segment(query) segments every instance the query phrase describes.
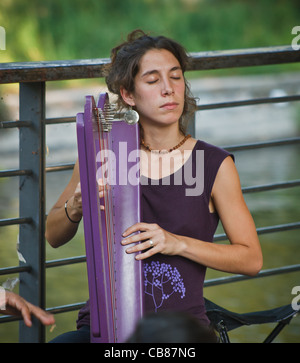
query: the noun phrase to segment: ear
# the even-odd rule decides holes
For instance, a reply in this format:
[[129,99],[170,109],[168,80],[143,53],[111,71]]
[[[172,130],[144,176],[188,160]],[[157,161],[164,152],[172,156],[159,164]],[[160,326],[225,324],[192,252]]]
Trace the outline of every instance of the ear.
[[128,91],[123,87],[120,88],[120,93],[122,97],[124,102],[130,106],[135,106],[135,103],[134,98],[132,93]]

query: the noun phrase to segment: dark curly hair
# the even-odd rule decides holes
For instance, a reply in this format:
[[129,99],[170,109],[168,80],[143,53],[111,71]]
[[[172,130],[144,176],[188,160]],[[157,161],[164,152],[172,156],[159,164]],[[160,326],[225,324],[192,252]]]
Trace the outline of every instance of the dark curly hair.
[[[180,44],[173,40],[162,36],[158,36],[154,37],[147,34],[143,31],[138,29],[129,34],[126,41],[111,50],[111,63],[107,65],[105,71],[106,77],[106,81],[109,91],[119,96],[117,101],[120,107],[124,107],[125,105],[120,92],[121,87],[123,87],[130,92],[134,92],[134,81],[139,69],[140,60],[147,51],[153,49],[162,49],[167,50],[173,54],[179,62],[183,72],[183,74],[186,70],[189,58],[185,50]],[[185,99],[183,111],[179,121],[179,128],[182,133],[185,134],[190,115],[196,111],[196,103],[195,99],[191,94],[189,86],[185,78]]]

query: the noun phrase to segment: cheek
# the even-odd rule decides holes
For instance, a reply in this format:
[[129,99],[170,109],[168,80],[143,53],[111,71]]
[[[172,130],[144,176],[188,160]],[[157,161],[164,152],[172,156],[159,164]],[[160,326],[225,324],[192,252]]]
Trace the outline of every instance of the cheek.
[[185,83],[181,83],[183,84],[178,85],[177,89],[177,93],[181,95],[181,97],[185,98],[184,97],[185,93]]
[[135,91],[134,97],[134,101],[137,108],[138,109],[143,110],[141,109],[145,110],[152,107],[155,101],[155,96],[156,94],[154,90],[146,87],[145,88],[139,87],[137,87]]

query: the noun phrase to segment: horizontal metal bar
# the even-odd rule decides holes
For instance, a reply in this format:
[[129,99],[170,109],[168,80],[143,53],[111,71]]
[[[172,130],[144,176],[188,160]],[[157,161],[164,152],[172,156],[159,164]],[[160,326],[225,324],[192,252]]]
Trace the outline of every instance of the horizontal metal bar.
[[[290,273],[300,271],[300,264],[296,264],[298,265],[293,265],[285,266],[277,268],[262,270],[258,275],[254,276],[237,275],[221,277],[219,278],[206,280],[204,283],[204,287],[209,287],[227,284],[230,283],[237,282],[265,277],[277,275],[286,273]],[[85,301],[81,303],[77,303],[49,308],[45,309],[50,313],[55,314],[62,313],[79,310],[81,308],[85,305]],[[3,323],[22,319],[20,317],[10,316],[4,316],[0,318],[0,324]]]
[[300,60],[300,52],[295,50],[290,46],[277,46],[273,47],[256,48],[233,50],[215,51],[207,52],[191,53],[190,63],[188,69],[189,70],[205,70],[220,69],[236,67],[241,67],[256,66],[269,65],[299,62]]
[[[111,62],[109,58],[99,58],[97,59],[65,60],[61,61],[32,62],[14,63],[2,63],[0,66],[0,83],[35,82],[44,82],[48,81],[104,77],[104,67]],[[280,64],[296,62],[300,62],[300,52],[296,51],[290,46],[280,46],[276,47],[271,47],[231,50],[215,51],[192,53],[189,54],[189,63],[187,69],[188,71],[216,69],[238,67],[242,67]]]
[[24,127],[31,127],[32,123],[29,121],[22,121],[16,120],[18,121],[4,121],[0,122],[0,128],[7,128]]
[[66,117],[50,118],[45,119],[46,126],[47,125],[59,124],[66,123],[72,123],[76,121],[76,117],[72,117],[74,116],[70,117]]
[[[265,234],[277,232],[281,232],[291,230],[299,229],[300,227],[300,222],[293,222],[295,223],[279,224],[281,225],[270,226],[258,228],[256,229],[258,234],[261,235],[261,234]],[[227,240],[228,238],[226,234],[218,234],[214,236],[214,241],[217,242]]]
[[86,262],[86,256],[78,256],[74,257],[68,258],[54,260],[48,261],[46,261],[46,268],[58,267],[59,266],[64,266],[73,264]]
[[23,217],[25,218],[17,218],[1,219],[0,222],[0,227],[5,226],[13,225],[28,224],[32,223],[32,218],[28,217]]
[[236,145],[222,146],[222,148],[228,151],[233,151],[248,150],[261,148],[278,146],[289,145],[300,143],[300,137],[292,137],[294,138],[290,138],[275,140],[268,140],[270,141],[252,143]]
[[20,121],[16,120],[18,121],[1,121],[0,124],[0,129],[9,129],[15,127],[29,127],[33,124],[29,121]]
[[[86,303],[80,302],[82,303],[77,303],[66,305],[49,308],[46,309],[46,311],[52,314],[56,314],[63,313],[80,310]],[[0,317],[0,325],[1,323],[5,323],[22,320],[22,317],[18,316],[15,316],[5,315]]]
[[14,169],[10,170],[4,170],[0,171],[0,178],[3,177],[21,176],[23,176],[28,175],[26,176],[32,175],[32,170],[27,170]]
[[16,321],[18,321],[22,320],[22,317],[20,316],[2,315],[4,316],[0,316],[0,324],[5,323]]
[[278,103],[282,103],[298,101],[300,100],[300,95],[293,95],[295,96],[290,96],[266,98],[252,99],[236,101],[225,102],[200,105],[197,106],[197,110],[207,110],[225,108],[237,107],[262,104]]
[[262,270],[259,274],[255,276],[237,275],[222,277],[214,279],[206,280],[204,283],[204,287],[208,287],[226,284],[236,282],[265,277],[288,273],[299,271],[300,271],[300,264],[296,264],[298,265],[293,265],[285,266],[277,268]]
[[104,72],[103,72],[105,65],[109,63],[111,59],[105,58],[99,58],[97,59],[65,60],[59,61],[28,62],[24,62],[2,63],[0,66],[0,83],[37,82],[41,82],[63,80],[96,78],[104,77]]
[[270,233],[288,231],[298,229],[300,228],[300,222],[296,222],[294,223],[281,224],[279,225],[271,226],[259,228],[257,228],[257,232],[259,235],[262,234],[266,234]]
[[49,308],[46,309],[46,311],[52,314],[56,314],[68,312],[75,311],[81,309],[86,303],[87,302],[83,302],[81,303],[77,303],[60,306]]
[[[249,193],[257,192],[268,191],[279,189],[283,189],[295,187],[300,186],[300,180],[292,180],[294,181],[283,182],[271,184],[252,186],[247,187],[243,187],[242,190],[244,194]],[[46,172],[56,172],[60,171],[71,170],[73,169],[75,164],[73,163],[68,163],[70,164],[55,165],[46,167]],[[1,171],[0,173],[0,178],[1,176]]]
[[[3,128],[12,128],[27,127],[31,127],[32,123],[28,121],[21,121],[17,120],[15,121],[1,121],[0,124],[0,129]],[[76,121],[76,117],[72,116],[68,117],[49,118],[44,120],[46,125],[60,124],[67,123],[73,123]]]
[[[207,110],[225,108],[238,107],[245,106],[262,104],[279,103],[284,103],[298,101],[300,100],[300,95],[295,95],[293,96],[289,96],[266,98],[252,99],[236,101],[206,104],[197,106],[197,111],[203,110]],[[74,123],[77,117],[71,116],[69,117],[65,117],[49,118],[45,119],[46,125],[60,124],[67,123]],[[0,124],[0,128],[26,127],[30,127],[32,123],[25,121],[2,121]]]
[[294,181],[283,182],[271,184],[261,185],[245,187],[242,188],[243,193],[245,194],[249,193],[258,192],[268,191],[282,189],[290,188],[300,186],[300,180],[292,180]]
[[3,268],[0,269],[0,275],[4,275],[15,274],[22,272],[30,272],[31,270],[31,266],[30,266],[22,265],[24,266],[19,266]]
[[[206,280],[204,283],[204,287],[208,287],[221,285],[236,282],[265,277],[277,275],[286,273],[290,273],[300,271],[300,264],[296,265],[292,265],[276,268],[263,270],[259,274],[255,276],[237,275],[222,277],[214,279]],[[85,302],[81,303],[77,303],[49,308],[45,309],[50,313],[55,314],[62,313],[79,310],[81,308],[85,305]],[[19,320],[21,318],[15,317],[4,316],[0,318],[0,323],[2,323],[15,320]]]
[[[300,95],[296,95],[292,96],[276,97],[268,98],[264,98],[254,99],[235,101],[216,103],[200,105],[197,106],[197,110],[207,110],[223,108],[227,108],[245,106],[261,104],[278,103],[283,103],[296,101],[300,101]],[[74,123],[77,117],[71,116],[69,117],[47,118],[45,121],[46,125],[60,124],[67,123]],[[26,121],[4,121],[0,123],[0,128],[27,127],[31,126],[31,123]]]
[[66,164],[58,165],[48,166],[45,168],[46,172],[55,172],[60,171],[71,170],[73,169],[75,164],[73,163],[70,163]]

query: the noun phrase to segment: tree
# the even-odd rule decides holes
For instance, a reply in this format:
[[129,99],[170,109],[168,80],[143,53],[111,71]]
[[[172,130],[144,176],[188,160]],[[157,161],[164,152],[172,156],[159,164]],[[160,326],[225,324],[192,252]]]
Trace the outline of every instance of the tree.
[[147,263],[144,264],[144,275],[145,293],[152,296],[153,301],[155,308],[155,313],[161,307],[164,301],[170,298],[173,294],[177,293],[181,294],[181,298],[184,298],[185,294],[185,288],[183,280],[177,268],[165,263],[161,263],[157,261],[152,261],[150,265]]

